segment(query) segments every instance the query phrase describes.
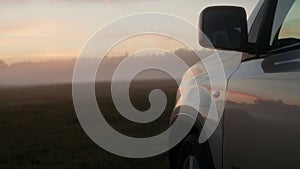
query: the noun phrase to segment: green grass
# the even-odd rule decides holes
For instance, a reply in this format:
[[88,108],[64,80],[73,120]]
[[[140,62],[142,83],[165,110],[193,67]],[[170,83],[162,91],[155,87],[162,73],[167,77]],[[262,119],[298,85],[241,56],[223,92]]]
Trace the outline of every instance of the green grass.
[[[144,159],[130,159],[116,156],[102,149],[92,142],[84,132],[78,122],[73,106],[72,99],[71,84],[63,85],[41,86],[29,87],[14,87],[0,88],[0,169],[86,169],[146,169],[163,169],[168,168],[167,153],[156,157]],[[98,101],[106,119],[116,130],[130,136],[139,137],[147,137],[155,135],[162,132],[168,127],[169,117],[175,102],[176,86],[173,81],[155,81],[151,82],[134,82],[130,89],[131,93],[130,97],[135,107],[141,110],[149,109],[148,94],[151,89],[160,88],[165,91],[168,97],[168,103],[167,108],[162,116],[154,122],[142,125],[130,122],[122,117],[116,110],[111,100],[109,83],[105,83],[97,84],[96,91]]]

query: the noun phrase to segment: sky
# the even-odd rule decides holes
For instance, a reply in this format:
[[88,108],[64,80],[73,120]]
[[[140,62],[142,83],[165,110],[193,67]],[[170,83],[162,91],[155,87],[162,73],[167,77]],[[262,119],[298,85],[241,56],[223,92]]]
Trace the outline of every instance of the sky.
[[[0,1],[0,60],[8,64],[23,62],[42,62],[52,60],[60,60],[73,59],[78,57],[81,50],[88,40],[98,29],[111,22],[121,17],[136,13],[149,12],[160,12],[175,15],[185,19],[196,26],[198,21],[199,12],[207,6],[221,3],[217,0],[151,0],[132,0],[128,1],[122,0],[12,0],[10,1]],[[233,0],[226,0],[226,4],[223,0],[222,4],[230,5],[230,4],[242,6],[246,8],[248,15],[252,10],[257,1]],[[171,42],[165,38],[151,37],[152,44],[163,43],[173,50],[179,47],[177,43]],[[114,50],[110,55],[119,55],[134,49],[118,47],[118,50]],[[108,40],[113,35],[107,35]],[[131,46],[135,46],[133,42]]]

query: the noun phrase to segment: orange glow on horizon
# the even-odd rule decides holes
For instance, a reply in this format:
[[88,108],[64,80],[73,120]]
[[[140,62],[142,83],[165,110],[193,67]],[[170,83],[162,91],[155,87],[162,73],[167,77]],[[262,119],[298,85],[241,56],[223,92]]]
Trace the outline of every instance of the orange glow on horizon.
[[[78,56],[80,51],[88,39],[101,27],[115,19],[136,13],[149,12],[155,12],[168,13],[183,18],[196,25],[197,25],[199,13],[206,3],[195,1],[184,2],[167,0],[168,1],[115,1],[111,0],[95,1],[37,1],[29,0],[27,1],[7,1],[0,3],[1,19],[0,34],[0,60],[9,64],[21,62],[37,62],[60,59],[74,59]],[[124,42],[110,52],[109,56],[123,56],[126,52],[130,53],[141,48],[142,44],[146,46],[157,47],[161,46],[171,51],[184,47],[173,40],[167,39],[163,41],[153,38],[148,38],[143,41],[135,42]],[[112,32],[102,41],[106,41],[113,36],[123,32]]]
[[178,41],[169,37],[152,34],[145,34],[147,35],[142,35],[134,36],[121,42],[114,47],[110,50],[107,56],[112,57],[118,56],[122,56],[126,53],[132,54],[141,50],[148,49],[153,49],[153,48],[165,50],[166,52],[170,52],[170,53],[179,49],[183,49],[187,48],[185,45]]

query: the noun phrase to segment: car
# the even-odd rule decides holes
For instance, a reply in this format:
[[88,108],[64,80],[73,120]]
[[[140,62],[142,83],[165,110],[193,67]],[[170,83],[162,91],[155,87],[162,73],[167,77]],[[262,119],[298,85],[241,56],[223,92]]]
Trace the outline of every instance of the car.
[[[199,27],[200,31],[199,42],[202,47],[216,49],[224,69],[213,70],[218,73],[224,72],[225,78],[225,91],[216,89],[209,85],[211,76],[215,76],[214,72],[210,74],[205,68],[215,65],[204,65],[202,61],[191,67],[185,74],[177,93],[177,102],[170,119],[170,125],[181,116],[185,116],[188,120],[183,123],[193,123],[192,128],[185,138],[176,146],[169,151],[170,169],[261,169],[300,168],[300,42],[300,0],[260,0],[248,20],[244,8],[235,6],[212,6],[205,9],[201,12]],[[207,135],[207,139],[202,142],[200,137],[208,121],[213,121],[217,124],[212,133]],[[215,105],[220,116],[218,120],[207,118],[211,105]],[[195,94],[200,100],[195,100]],[[197,116],[193,113],[197,111]]]

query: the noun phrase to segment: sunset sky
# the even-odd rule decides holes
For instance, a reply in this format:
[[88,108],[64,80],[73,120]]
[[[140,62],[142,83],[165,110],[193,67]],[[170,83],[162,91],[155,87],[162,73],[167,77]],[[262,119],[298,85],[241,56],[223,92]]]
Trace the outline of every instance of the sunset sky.
[[[32,0],[13,0],[9,1],[0,1],[0,60],[4,61],[8,64],[27,61],[40,62],[51,60],[63,60],[78,57],[81,49],[92,34],[107,23],[124,16],[136,13],[145,12],[160,12],[172,14],[184,18],[195,25],[197,25],[199,14],[203,8],[208,5],[219,4],[217,0],[210,1],[200,0],[191,0],[187,1],[181,0],[131,0],[129,1],[121,0]],[[252,10],[257,1],[232,0],[228,0],[226,4],[231,4],[240,5],[246,7],[248,13]],[[126,52],[126,49],[119,48],[114,54],[119,55]],[[169,43],[170,46],[174,45],[174,48],[179,47],[174,43]],[[157,43],[158,39],[153,38],[152,43]],[[159,43],[163,43],[160,39]]]

